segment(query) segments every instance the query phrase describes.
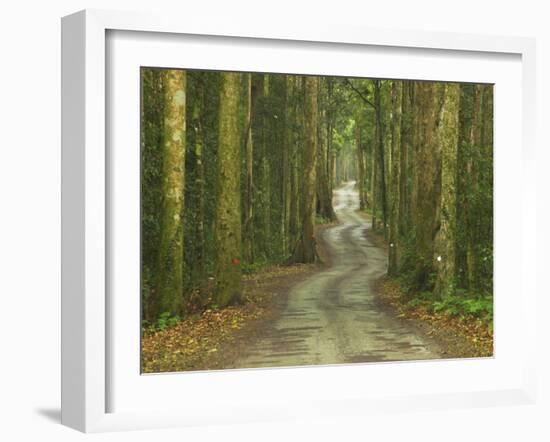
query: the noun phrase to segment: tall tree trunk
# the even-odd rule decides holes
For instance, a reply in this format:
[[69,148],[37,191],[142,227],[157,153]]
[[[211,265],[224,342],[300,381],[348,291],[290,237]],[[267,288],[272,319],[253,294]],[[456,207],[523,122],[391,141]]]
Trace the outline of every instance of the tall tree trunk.
[[377,157],[378,155],[380,197],[382,209],[382,218],[384,234],[386,237],[387,217],[387,207],[386,184],[385,162],[384,149],[384,134],[383,117],[381,101],[381,80],[374,80],[374,103],[376,111],[377,145]]
[[323,138],[322,131],[318,129],[317,156],[317,170],[316,174],[317,190],[317,204],[318,208],[317,212],[319,216],[328,221],[332,221],[336,219],[336,215],[332,206],[332,196],[330,191],[330,187],[326,171],[327,170],[326,163],[326,142]]
[[389,244],[388,265],[388,274],[393,275],[397,274],[399,266],[399,252],[400,248],[399,233],[399,215],[401,166],[400,162],[401,158],[400,154],[401,142],[401,122],[402,100],[402,82],[393,80],[392,83],[391,96],[392,108],[391,131],[391,173],[390,192],[391,198]]
[[287,120],[287,126],[293,133],[289,150],[291,157],[291,163],[290,167],[291,177],[290,181],[291,187],[291,194],[289,210],[289,231],[290,237],[289,252],[293,252],[296,248],[299,240],[301,227],[300,204],[302,193],[300,167],[300,161],[301,155],[297,148],[297,140],[301,137],[295,133],[299,119],[301,124],[302,113],[299,107],[299,99],[302,95],[301,81],[295,77],[291,79],[293,86],[290,90],[292,91],[291,97],[289,118]]
[[415,250],[417,257],[415,277],[419,289],[430,289],[430,275],[433,269],[434,238],[436,211],[436,176],[437,164],[435,164],[436,152],[438,147],[436,133],[440,101],[440,91],[441,85],[433,82],[415,82],[415,116],[416,120],[415,147],[416,152],[415,159],[415,173],[417,197],[415,201],[416,205],[414,209],[415,239]]
[[206,273],[205,262],[206,258],[205,247],[205,232],[204,228],[205,210],[204,192],[205,188],[204,161],[205,129],[204,124],[205,88],[203,83],[204,79],[196,86],[197,96],[194,101],[193,114],[193,124],[195,132],[195,144],[194,148],[195,160],[197,212],[194,217],[196,221],[196,240],[194,241],[196,245],[194,257],[195,258],[196,274],[199,281],[203,281]]
[[493,182],[493,85],[483,85],[483,96],[482,121],[483,127],[480,151],[481,163],[480,167],[479,186],[481,192],[480,197],[480,207],[481,211],[478,219],[480,230],[480,256],[478,256],[479,267],[480,293],[493,294],[493,193],[494,189]]
[[440,296],[451,294],[455,284],[456,269],[455,262],[457,190],[457,162],[459,135],[460,86],[455,83],[446,83],[443,87],[445,88],[444,97],[437,137],[441,150],[441,172],[440,227],[435,240],[435,250],[437,270],[437,278],[434,292]]
[[261,89],[262,104],[260,112],[262,122],[261,127],[262,133],[261,158],[260,162],[261,172],[260,170],[261,178],[259,186],[261,197],[261,211],[260,211],[262,235],[262,250],[265,258],[269,257],[271,250],[271,215],[270,211],[271,203],[271,182],[270,178],[271,172],[269,158],[270,153],[268,139],[268,133],[269,121],[267,117],[268,110],[267,107],[267,102],[270,92],[270,76],[267,74],[262,74]]
[[410,148],[408,151],[408,171],[410,178],[409,182],[410,186],[410,197],[407,203],[407,217],[409,221],[409,231],[414,234],[414,225],[416,217],[415,214],[419,193],[417,186],[418,181],[417,177],[418,169],[416,166],[418,153],[417,150],[417,143],[419,131],[419,123],[420,119],[417,114],[417,82],[411,80],[410,84],[411,96],[411,110],[410,115],[411,123]]
[[240,166],[239,111],[240,73],[223,73],[220,95],[219,122],[217,204],[214,235],[217,247],[216,262],[216,300],[219,307],[240,302],[241,298],[241,212],[240,189]]
[[245,123],[246,127],[245,151],[246,159],[246,177],[245,200],[244,208],[245,212],[244,217],[244,228],[243,249],[247,262],[254,262],[254,235],[253,214],[254,206],[253,183],[253,168],[254,164],[253,149],[252,118],[253,105],[252,88],[252,74],[246,74],[246,119]]
[[[458,287],[468,289],[467,266],[467,261],[468,223],[469,202],[468,173],[457,173],[457,203],[456,216],[457,220],[455,260],[456,264],[457,280]],[[461,84],[460,89],[461,95],[460,99],[459,118],[459,145],[457,157],[457,167],[458,171],[467,171],[469,162],[470,152],[469,139],[472,123],[473,91],[474,85],[470,84]]]
[[360,210],[366,209],[367,205],[366,189],[365,168],[365,159],[362,145],[361,128],[361,119],[358,117],[356,117],[355,135],[355,139],[357,159],[357,169],[358,175],[357,184],[359,195]]
[[[377,153],[378,149],[378,142],[374,141],[371,146],[371,156],[370,160],[371,178],[370,178],[372,213],[372,218],[371,225],[373,230],[377,230],[377,215],[379,198],[378,173],[378,157]],[[378,140],[378,133],[379,129],[378,124],[375,123],[375,140]]]
[[478,234],[479,230],[477,227],[479,216],[479,210],[477,206],[479,189],[478,189],[479,159],[479,154],[481,141],[482,109],[482,86],[478,85],[474,85],[473,96],[472,123],[470,128],[469,141],[470,151],[469,160],[467,164],[467,169],[470,179],[470,195],[474,196],[473,201],[468,201],[468,222],[469,226],[468,230],[466,255],[467,269],[467,278],[468,286],[471,291],[476,291],[479,285],[477,263],[477,254],[476,247],[479,239]]
[[337,184],[337,156],[336,152],[332,151],[330,158],[331,181],[331,193],[334,188]]
[[[482,125],[481,144],[484,150],[483,154],[489,154],[492,159],[493,143],[493,85],[482,85],[483,97],[482,120]],[[492,168],[490,167],[487,169],[492,173]]]
[[184,192],[185,172],[186,108],[186,72],[182,70],[167,70],[163,76],[164,104],[164,127],[162,151],[163,158],[162,175],[162,198],[161,231],[158,264],[156,275],[156,297],[158,304],[154,310],[154,317],[166,312],[174,315],[180,313],[183,296],[183,254],[184,250],[183,229]]
[[318,92],[318,77],[309,76],[305,78],[304,125],[303,171],[302,229],[301,240],[295,256],[295,261],[309,263],[315,261],[316,254],[314,232],[316,200],[316,173],[317,151],[317,138],[318,110],[317,96]]
[[336,219],[332,204],[332,193],[330,189],[330,184],[327,171],[328,167],[328,131],[323,131],[323,124],[328,124],[327,109],[327,105],[324,101],[324,96],[322,93],[323,87],[323,83],[320,79],[318,82],[318,101],[320,105],[317,128],[317,169],[316,173],[317,177],[317,214],[325,220],[332,221]]
[[409,164],[410,160],[410,152],[412,148],[413,129],[412,114],[412,82],[408,80],[403,80],[402,85],[401,135],[400,152],[399,203],[398,211],[399,229],[399,237],[404,240],[410,227],[410,207],[411,191],[409,183],[410,168]]
[[327,127],[327,153],[326,157],[327,173],[329,190],[329,194],[332,201],[332,194],[334,187],[334,158],[335,154],[333,151],[333,141],[335,117],[335,110],[333,101],[334,85],[333,79],[327,76],[327,110],[326,115],[327,119],[326,123]]
[[291,169],[292,165],[291,160],[291,147],[293,143],[293,133],[291,123],[291,108],[290,103],[293,90],[292,76],[286,75],[284,79],[284,96],[283,129],[284,132],[282,150],[283,148],[282,175],[282,201],[283,207],[282,228],[283,254],[286,258],[289,254],[290,242],[290,216],[291,194]]

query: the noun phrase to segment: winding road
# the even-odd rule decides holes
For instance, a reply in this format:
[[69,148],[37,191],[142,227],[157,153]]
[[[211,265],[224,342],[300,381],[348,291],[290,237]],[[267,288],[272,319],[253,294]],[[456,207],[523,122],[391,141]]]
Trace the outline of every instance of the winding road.
[[289,294],[286,307],[268,330],[247,348],[247,352],[235,363],[235,368],[338,364],[342,363],[430,359],[440,357],[421,336],[399,319],[380,308],[375,301],[373,283],[386,272],[387,264],[386,252],[373,244],[369,238],[370,223],[358,214],[358,193],[354,190],[355,182],[349,182],[334,191],[333,205],[340,223],[322,232],[322,240],[332,261],[331,267],[310,277],[293,288]]

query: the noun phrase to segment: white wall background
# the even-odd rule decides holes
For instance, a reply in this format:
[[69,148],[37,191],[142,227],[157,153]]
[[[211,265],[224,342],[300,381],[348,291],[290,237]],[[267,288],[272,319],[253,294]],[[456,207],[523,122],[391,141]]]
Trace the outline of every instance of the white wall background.
[[[538,250],[540,313],[540,399],[538,405],[531,406],[373,416],[362,419],[344,419],[320,422],[292,422],[288,423],[94,435],[94,440],[113,441],[188,440],[192,441],[319,440],[468,440],[549,440],[550,393],[549,322],[545,320],[549,307],[550,286],[544,278],[549,235],[542,227],[550,225],[548,207],[549,171],[548,136],[545,130],[550,119],[550,111],[544,106],[549,99],[550,67],[550,31],[545,2],[533,0],[506,2],[494,0],[395,0],[391,1],[349,0],[279,0],[268,2],[241,0],[197,0],[189,2],[161,0],[57,0],[51,1],[13,0],[4,3],[0,15],[0,232],[0,438],[6,441],[33,440],[77,441],[88,437],[59,425],[60,289],[60,17],[83,8],[105,8],[129,10],[152,10],[180,14],[182,22],[193,19],[193,15],[246,16],[253,20],[285,23],[291,15],[293,21],[314,21],[320,23],[346,23],[378,27],[535,36],[538,44],[538,175],[539,179]],[[518,209],[514,201],[510,201],[510,216]]]

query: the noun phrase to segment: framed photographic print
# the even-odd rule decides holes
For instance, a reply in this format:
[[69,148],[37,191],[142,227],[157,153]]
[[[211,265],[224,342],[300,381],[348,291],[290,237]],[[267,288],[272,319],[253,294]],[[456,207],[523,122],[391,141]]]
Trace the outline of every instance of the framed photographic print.
[[[476,406],[531,402],[535,389],[532,337],[534,330],[535,295],[528,258],[534,251],[531,160],[534,83],[534,43],[530,39],[316,26],[279,29],[245,23],[220,23],[204,20],[182,25],[168,17],[104,11],[85,11],[63,18],[63,132],[62,423],[86,432],[369,413],[373,410],[387,411]],[[522,210],[510,214],[510,201]]]

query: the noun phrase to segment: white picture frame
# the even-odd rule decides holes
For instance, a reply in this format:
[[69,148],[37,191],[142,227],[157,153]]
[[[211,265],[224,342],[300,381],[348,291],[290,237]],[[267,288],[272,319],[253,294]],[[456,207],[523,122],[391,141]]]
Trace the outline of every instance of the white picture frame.
[[[224,38],[258,39],[290,43],[337,44],[342,48],[364,46],[409,50],[450,51],[473,53],[481,60],[485,54],[508,54],[521,58],[521,156],[522,170],[520,235],[521,279],[516,280],[522,292],[518,304],[523,313],[519,320],[526,338],[534,336],[536,311],[535,266],[530,265],[535,254],[535,230],[531,225],[535,217],[534,131],[535,83],[535,44],[533,39],[408,31],[394,31],[315,24],[292,27],[256,25],[249,22],[220,22],[198,18],[185,23],[171,16],[94,10],[85,10],[62,19],[62,360],[62,424],[86,432],[269,420],[296,417],[358,415],[383,410],[388,412],[408,410],[532,403],[536,394],[534,339],[525,339],[519,362],[521,368],[510,382],[502,382],[500,387],[464,389],[460,392],[446,391],[444,386],[424,394],[348,395],[336,392],[306,400],[290,399],[288,403],[256,404],[249,398],[232,398],[234,412],[207,412],[199,407],[193,411],[173,408],[127,411],[109,411],[109,394],[112,388],[109,372],[113,358],[106,329],[112,319],[107,295],[109,230],[107,224],[110,208],[106,122],[108,117],[106,71],[108,51],[107,33],[140,31],[174,35],[213,36]],[[276,388],[284,379],[276,373],[285,372],[284,377],[305,380],[312,374],[303,368],[241,372],[240,376],[254,377],[258,388],[270,381]],[[233,375],[220,373],[201,374],[203,382],[222,383]],[[344,367],[324,367],[327,376],[333,376]],[[357,365],[349,375],[358,376],[365,366]],[[427,365],[416,369],[422,371],[438,369]],[[379,370],[390,370],[389,365],[378,365]]]

